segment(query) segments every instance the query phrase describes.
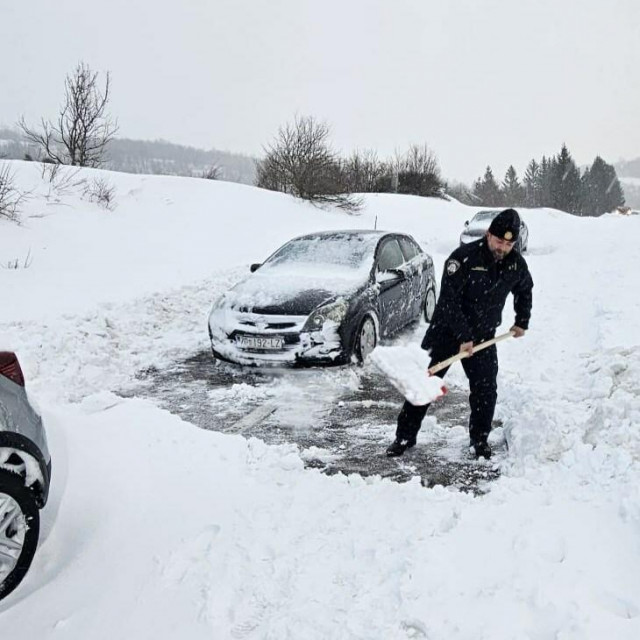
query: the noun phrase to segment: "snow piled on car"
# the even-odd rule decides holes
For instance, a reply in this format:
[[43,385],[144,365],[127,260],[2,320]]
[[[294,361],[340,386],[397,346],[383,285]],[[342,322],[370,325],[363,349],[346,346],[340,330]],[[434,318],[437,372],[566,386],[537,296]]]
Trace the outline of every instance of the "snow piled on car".
[[372,266],[360,270],[352,269],[345,269],[332,264],[302,264],[288,264],[284,265],[264,266],[224,295],[224,302],[230,306],[250,309],[282,303],[297,295],[310,291],[324,291],[327,298],[340,295],[349,295],[365,282]]

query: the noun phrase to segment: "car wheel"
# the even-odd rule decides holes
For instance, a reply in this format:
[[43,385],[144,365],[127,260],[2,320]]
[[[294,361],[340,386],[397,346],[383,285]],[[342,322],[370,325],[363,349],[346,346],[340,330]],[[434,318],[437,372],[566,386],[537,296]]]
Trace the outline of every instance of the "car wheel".
[[0,600],[5,597],[17,587],[25,576],[31,564],[37,547],[39,535],[39,511],[33,494],[24,484],[24,480],[17,474],[4,470],[0,470]]
[[424,317],[427,323],[429,323],[432,321],[435,309],[436,303],[436,292],[434,287],[430,286],[427,290],[425,298],[424,309]]
[[367,315],[363,319],[357,334],[355,342],[355,354],[358,362],[363,363],[377,345],[378,339],[376,324],[374,320],[371,316]]

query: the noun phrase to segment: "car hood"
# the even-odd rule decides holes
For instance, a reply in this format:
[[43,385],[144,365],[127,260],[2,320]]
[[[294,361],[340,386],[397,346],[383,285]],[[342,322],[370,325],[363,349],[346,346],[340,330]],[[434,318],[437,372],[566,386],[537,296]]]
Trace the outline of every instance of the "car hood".
[[225,306],[242,311],[267,314],[296,315],[308,315],[318,306],[337,297],[349,297],[366,284],[368,273],[344,271],[332,269],[315,270],[275,268],[263,267],[225,294]]

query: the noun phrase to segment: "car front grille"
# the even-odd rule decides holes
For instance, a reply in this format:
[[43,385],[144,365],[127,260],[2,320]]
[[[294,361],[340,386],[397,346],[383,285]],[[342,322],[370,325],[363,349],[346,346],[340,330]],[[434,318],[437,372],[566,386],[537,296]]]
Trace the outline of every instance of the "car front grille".
[[263,322],[259,322],[249,319],[241,319],[239,322],[240,325],[248,327],[257,327],[260,331],[265,330],[270,330],[278,331],[283,330],[294,329],[299,325],[295,321],[281,322],[271,321]]
[[254,353],[285,353],[297,349],[302,341],[300,335],[308,316],[295,316],[268,314],[259,314],[248,312],[239,312],[236,317],[235,329],[228,335],[229,339],[234,342],[243,336],[265,338],[273,337],[283,339],[282,348],[265,350],[246,346],[241,347],[242,351]]

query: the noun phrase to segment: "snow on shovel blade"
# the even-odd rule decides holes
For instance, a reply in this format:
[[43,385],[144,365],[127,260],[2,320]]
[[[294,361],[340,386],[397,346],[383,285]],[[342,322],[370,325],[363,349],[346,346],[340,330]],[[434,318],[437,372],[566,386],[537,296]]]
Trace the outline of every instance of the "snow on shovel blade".
[[376,347],[368,358],[381,372],[385,374],[393,386],[413,405],[424,405],[432,402],[446,393],[446,389],[443,384],[442,379],[436,376],[430,376],[428,372],[430,357],[427,352],[415,344],[404,346]]

